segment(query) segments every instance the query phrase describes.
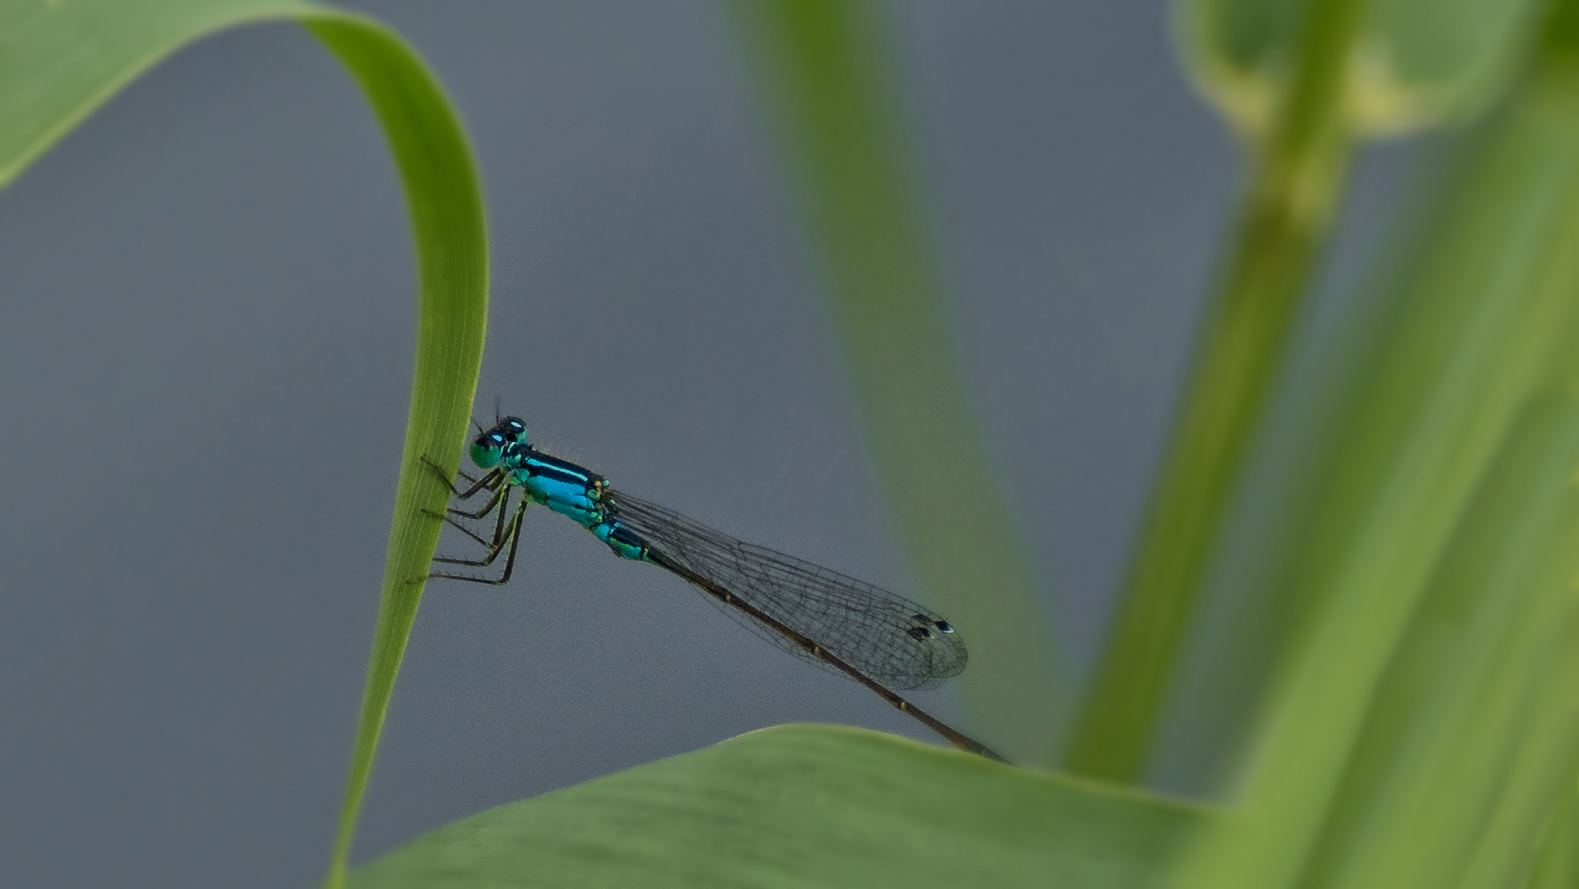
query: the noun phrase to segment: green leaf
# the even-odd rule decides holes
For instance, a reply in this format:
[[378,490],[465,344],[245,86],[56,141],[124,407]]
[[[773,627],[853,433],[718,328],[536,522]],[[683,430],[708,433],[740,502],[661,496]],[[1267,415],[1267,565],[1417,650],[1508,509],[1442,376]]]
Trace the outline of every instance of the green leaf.
[[[978,430],[949,315],[948,296],[925,209],[919,163],[905,127],[894,69],[875,4],[834,0],[731,3],[751,72],[758,77],[784,157],[793,205],[800,212],[813,258],[890,514],[930,601],[972,640],[971,667],[959,680],[962,700],[972,713],[972,733],[1018,762],[1046,761],[1059,718],[1070,699],[1039,577],[998,464]],[[941,459],[968,471],[939,472]]]
[[[1347,67],[1344,114],[1357,134],[1392,134],[1473,116],[1504,89],[1527,54],[1534,23],[1544,5],[1534,0],[1376,0],[1363,23],[1359,51]],[[1255,138],[1269,129],[1284,90],[1297,39],[1300,0],[1176,0],[1175,11],[1176,34],[1185,66],[1197,87],[1238,130]]]
[[295,0],[209,0],[205,2],[160,2],[153,0],[78,2],[40,2],[36,0],[3,0],[0,11],[0,99],[0,184],[9,183],[36,157],[139,73],[187,42],[218,29],[243,23],[311,13],[315,7]]
[[[1368,653],[1388,631],[1386,612],[1366,611],[1350,599],[1325,619],[1274,709],[1269,741],[1252,773],[1244,812],[1210,837],[1190,865],[1184,887],[1341,887],[1454,886],[1470,889],[1509,887],[1532,868],[1536,837],[1571,790],[1579,755],[1579,703],[1571,692],[1579,677],[1579,604],[1571,581],[1579,564],[1579,493],[1573,476],[1579,464],[1579,402],[1565,392],[1534,397],[1513,426],[1435,571],[1433,581],[1378,678]],[[1366,716],[1351,736],[1349,706],[1357,698]],[[1278,772],[1294,762],[1304,771]]]
[[1529,889],[1568,889],[1579,884],[1579,793],[1571,783],[1558,811],[1543,832],[1538,860],[1529,884]]
[[[1497,830],[1452,873],[1457,885],[1497,885],[1512,861],[1528,866],[1543,796],[1572,781],[1573,765],[1554,758],[1569,735],[1573,662],[1557,657],[1541,630],[1564,631],[1561,611],[1470,644],[1465,657],[1490,658],[1492,645],[1523,638],[1481,665],[1485,677],[1467,677],[1445,666],[1425,668],[1432,693],[1416,692],[1423,709],[1405,724],[1388,726],[1388,713],[1371,708],[1377,692],[1397,701],[1388,679],[1390,664],[1431,663],[1413,637],[1415,620],[1433,620],[1433,605],[1450,602],[1455,572],[1486,571],[1476,592],[1516,610],[1521,595],[1556,595],[1525,569],[1545,565],[1558,571],[1573,543],[1538,515],[1542,490],[1567,487],[1572,464],[1562,464],[1563,423],[1556,423],[1517,457],[1531,405],[1579,381],[1579,359],[1571,345],[1579,335],[1579,171],[1579,80],[1570,59],[1554,55],[1540,59],[1507,108],[1488,123],[1452,177],[1448,198],[1434,207],[1384,340],[1365,360],[1363,379],[1336,415],[1344,437],[1319,485],[1313,523],[1299,532],[1302,550],[1267,588],[1301,604],[1300,627],[1282,639],[1285,655],[1245,782],[1244,817],[1237,830],[1224,830],[1193,860],[1187,887],[1317,886],[1307,868],[1342,864],[1320,850],[1324,841],[1362,853],[1341,838],[1348,832],[1391,848],[1375,860],[1400,869],[1423,863],[1399,850],[1418,830],[1436,832],[1425,848],[1455,847],[1453,819],[1497,819]],[[1432,743],[1447,746],[1437,780],[1455,782],[1446,804],[1419,794],[1432,783],[1403,771],[1374,777],[1390,745],[1419,756],[1413,741],[1397,737],[1437,718],[1464,727],[1446,737],[1427,732]],[[1525,488],[1525,502],[1490,506],[1495,487],[1517,488],[1542,470],[1545,488]],[[1485,712],[1454,715],[1458,696],[1481,695]],[[1473,525],[1477,513],[1494,507],[1508,526]],[[1471,546],[1464,534],[1501,539],[1504,552]],[[1520,530],[1544,542],[1541,552],[1521,550]],[[1489,779],[1504,794],[1479,804]],[[1489,680],[1493,685],[1435,688],[1435,684]],[[1388,817],[1385,823],[1349,823],[1361,818]],[[1554,462],[1533,459],[1545,446]]]
[[1579,464],[1579,402],[1563,392],[1534,397],[1520,417],[1460,523],[1373,697],[1318,850],[1313,856],[1323,877],[1301,885],[1363,887],[1510,885],[1509,873],[1527,869],[1531,841],[1579,769],[1579,711],[1569,699],[1579,678],[1579,602],[1571,584],[1579,565],[1579,493],[1573,479]]
[[439,521],[422,510],[441,511],[447,503],[448,488],[421,460],[426,456],[451,471],[456,465],[479,370],[487,314],[487,258],[483,203],[474,164],[456,112],[420,59],[391,32],[368,19],[293,0],[118,0],[46,2],[7,0],[0,9],[0,153],[0,183],[14,178],[27,164],[133,77],[182,45],[226,26],[273,19],[296,19],[330,49],[357,79],[383,126],[403,184],[413,224],[420,286],[415,377],[375,640],[329,884],[340,880],[384,717],[439,532]]
[[[1308,578],[1338,558],[1331,547],[1351,546],[1361,504],[1427,461],[1440,468],[1469,453],[1486,454],[1541,373],[1527,369],[1528,359],[1553,349],[1553,317],[1564,307],[1564,257],[1571,256],[1573,152],[1577,149],[1569,109],[1579,95],[1556,36],[1563,32],[1560,16],[1543,27],[1542,56],[1501,109],[1423,169],[1415,190],[1407,231],[1387,238],[1379,271],[1362,291],[1349,299],[1344,325],[1326,333],[1300,383],[1279,392],[1292,418],[1262,458],[1288,484],[1241,514],[1233,554],[1216,567],[1214,600],[1195,628],[1189,670],[1174,693],[1169,758],[1199,773],[1231,769],[1229,752],[1241,749],[1248,722],[1280,657],[1321,602]],[[1455,469],[1440,487],[1422,487],[1420,495],[1445,497],[1419,515],[1454,522],[1456,516],[1432,513],[1474,484],[1478,463]],[[1477,391],[1509,372],[1519,381],[1504,389]],[[1361,407],[1384,383],[1393,390],[1387,401]],[[1381,448],[1407,443],[1420,451],[1402,449],[1374,465]],[[1396,512],[1397,521],[1416,521],[1415,505]],[[1440,429],[1412,430],[1421,422],[1448,424]],[[1340,498],[1354,511],[1333,512]],[[1437,418],[1422,419],[1428,406]]]
[[862,730],[811,726],[784,726],[748,734],[722,744],[483,812],[420,838],[354,872],[351,885],[370,887],[711,887],[908,887],[1082,887],[1088,889],[1161,886],[1167,863],[1180,843],[1206,818],[1202,811],[1172,802],[991,763],[979,757]]

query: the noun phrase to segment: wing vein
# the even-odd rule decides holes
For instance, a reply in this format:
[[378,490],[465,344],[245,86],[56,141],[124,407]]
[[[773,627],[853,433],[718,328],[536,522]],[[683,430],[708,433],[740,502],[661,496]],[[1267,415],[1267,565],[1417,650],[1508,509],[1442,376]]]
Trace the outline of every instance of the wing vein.
[[[727,535],[658,505],[611,490],[604,497],[615,518],[642,537],[648,546],[684,567],[719,584],[742,601],[810,638],[830,653],[882,683],[896,689],[928,689],[962,672],[969,658],[963,639],[941,616],[911,600],[847,575]],[[818,659],[773,631],[763,633],[784,649],[814,662]]]

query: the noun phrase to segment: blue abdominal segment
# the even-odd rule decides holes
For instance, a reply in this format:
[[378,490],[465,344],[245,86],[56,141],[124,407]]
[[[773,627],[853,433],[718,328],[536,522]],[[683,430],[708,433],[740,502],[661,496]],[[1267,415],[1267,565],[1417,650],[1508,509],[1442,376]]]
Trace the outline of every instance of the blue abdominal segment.
[[639,560],[646,560],[649,555],[648,547],[639,535],[617,520],[592,527],[591,531],[608,545],[616,554],[628,559]]

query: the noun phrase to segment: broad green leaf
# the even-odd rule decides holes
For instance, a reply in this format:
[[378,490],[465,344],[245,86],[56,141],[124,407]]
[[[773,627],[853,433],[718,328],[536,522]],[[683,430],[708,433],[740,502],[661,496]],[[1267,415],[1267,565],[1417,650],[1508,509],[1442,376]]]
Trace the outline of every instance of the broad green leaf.
[[[769,124],[782,145],[793,207],[801,213],[811,254],[889,510],[930,601],[972,639],[971,666],[958,682],[984,741],[1020,762],[1044,761],[1069,695],[1039,577],[997,461],[979,432],[963,375],[934,233],[929,230],[917,153],[905,129],[893,57],[883,39],[877,4],[839,0],[755,0],[729,6],[771,115]],[[959,471],[938,471],[942,460]]]
[[422,512],[443,510],[448,489],[421,461],[425,456],[450,469],[455,468],[480,365],[487,311],[487,260],[483,204],[474,165],[456,112],[420,59],[390,31],[366,18],[292,0],[66,0],[6,0],[0,6],[0,182],[9,181],[46,148],[133,77],[184,44],[226,26],[274,19],[297,20],[333,52],[359,82],[382,125],[404,186],[413,225],[420,287],[415,378],[374,646],[337,843],[331,886],[340,878],[390,696],[440,529],[438,520]]
[[[1392,134],[1471,117],[1502,91],[1528,51],[1533,23],[1544,5],[1533,0],[1377,0],[1370,5],[1357,50],[1347,67],[1344,109],[1351,126],[1360,134]],[[1214,103],[1236,129],[1253,137],[1267,132],[1283,94],[1300,27],[1301,0],[1175,0],[1176,35],[1187,70],[1199,90]]]
[[353,887],[568,887],[780,889],[850,887],[995,887],[1110,889],[1160,886],[1172,853],[1207,817],[1201,810],[1155,798],[1001,765],[970,755],[863,730],[786,725],[753,733],[701,750],[484,812],[428,834],[354,872]]

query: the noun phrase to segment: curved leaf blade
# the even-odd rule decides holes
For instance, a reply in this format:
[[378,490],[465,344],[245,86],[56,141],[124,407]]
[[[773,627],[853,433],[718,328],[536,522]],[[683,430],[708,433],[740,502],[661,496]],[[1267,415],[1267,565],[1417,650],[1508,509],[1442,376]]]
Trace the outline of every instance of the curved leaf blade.
[[208,2],[161,3],[148,0],[115,3],[101,2],[51,3],[8,0],[0,5],[0,106],[0,186],[12,181],[26,166],[133,78],[189,41],[225,27],[307,13],[315,7],[298,0],[212,0]]
[[419,280],[418,337],[412,398],[373,650],[329,882],[335,886],[341,878],[381,727],[439,533],[439,522],[422,510],[442,511],[449,491],[422,462],[423,457],[454,469],[480,367],[487,315],[487,249],[481,187],[457,113],[419,57],[393,33],[369,19],[294,0],[213,0],[45,3],[0,2],[0,136],[0,185],[15,178],[28,164],[131,79],[184,44],[222,28],[255,21],[296,19],[326,45],[355,76],[382,124],[403,183],[413,225]]
[[441,528],[436,516],[446,508],[450,490],[423,462],[428,459],[454,474],[480,369],[487,319],[487,242],[481,188],[459,117],[419,58],[391,32],[366,20],[338,15],[317,15],[303,22],[355,75],[380,119],[401,173],[414,228],[420,285],[417,350],[412,395],[373,650],[330,877],[330,886],[342,879],[360,805],[393,689]]

